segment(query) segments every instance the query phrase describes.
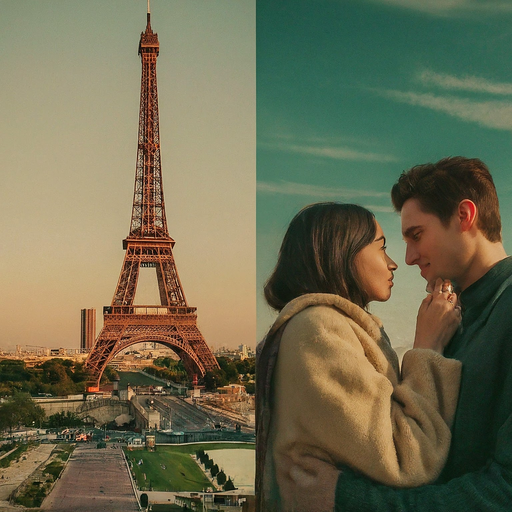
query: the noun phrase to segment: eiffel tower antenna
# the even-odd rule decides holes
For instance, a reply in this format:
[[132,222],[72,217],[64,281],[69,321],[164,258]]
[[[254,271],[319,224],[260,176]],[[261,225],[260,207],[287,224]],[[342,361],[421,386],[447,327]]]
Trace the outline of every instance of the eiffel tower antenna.
[[[172,251],[175,243],[168,233],[162,182],[156,65],[159,49],[158,35],[152,31],[150,23],[150,8],[148,0],[147,24],[145,32],[141,33],[138,52],[141,58],[142,70],[137,155],[133,203],[129,235],[123,242],[123,248],[126,252],[117,286],[110,306],[104,307],[104,325],[85,363],[90,375],[88,391],[98,391],[101,376],[109,361],[119,352],[136,343],[155,342],[165,345],[177,353],[194,383],[208,371],[220,367],[196,325],[197,319],[196,308],[188,306],[178,274]],[[134,303],[140,267],[155,267],[161,305],[138,305]]]

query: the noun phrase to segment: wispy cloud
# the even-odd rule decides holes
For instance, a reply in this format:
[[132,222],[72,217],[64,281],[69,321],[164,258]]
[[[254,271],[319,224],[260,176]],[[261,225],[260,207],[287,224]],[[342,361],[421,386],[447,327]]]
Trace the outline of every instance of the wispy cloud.
[[[389,198],[389,192],[381,192],[364,189],[351,189],[340,187],[333,187],[292,182],[282,180],[278,182],[261,181],[257,182],[257,189],[259,193],[305,196],[314,198],[333,199],[343,201],[351,201],[360,200],[366,198]],[[390,207],[381,211],[388,211],[392,208]],[[374,209],[384,208],[375,206]]]
[[504,130],[512,130],[512,101],[476,101],[468,99],[449,96],[441,96],[430,93],[424,93],[393,91],[384,91],[382,94],[394,100],[411,105],[419,106],[442,112],[454,117],[467,121],[476,123],[486,127]]
[[466,13],[470,14],[475,13],[499,14],[505,12],[512,12],[512,2],[509,0],[370,0],[375,3],[379,3],[401,8],[418,11],[437,16],[454,16]]
[[497,95],[512,95],[512,83],[495,82],[476,76],[469,76],[459,77],[447,74],[437,73],[431,70],[423,70],[418,74],[417,78],[423,85],[434,86],[450,90],[459,90],[492,94]]
[[345,147],[325,145],[299,144],[280,142],[278,143],[259,143],[258,146],[269,149],[302,154],[324,158],[339,160],[361,161],[384,162],[393,162],[399,160],[391,155],[355,150],[351,148]]
[[[369,210],[374,213],[396,213],[392,206],[386,206],[370,204],[365,204],[361,205],[363,206]],[[388,196],[391,194],[385,194]]]

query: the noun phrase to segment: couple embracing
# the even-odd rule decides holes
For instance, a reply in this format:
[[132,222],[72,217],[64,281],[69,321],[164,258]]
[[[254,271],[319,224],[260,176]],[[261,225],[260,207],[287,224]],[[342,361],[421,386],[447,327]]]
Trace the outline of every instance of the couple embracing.
[[267,302],[280,314],[257,350],[257,450],[256,495],[258,512],[391,511],[512,511],[512,258],[508,258],[502,245],[499,206],[495,186],[486,165],[478,159],[455,157],[414,167],[401,175],[391,192],[394,208],[400,213],[407,264],[418,266],[430,292],[419,307],[414,344],[399,363],[379,319],[368,312],[370,302],[389,300],[397,264],[387,255],[384,233],[371,212],[357,205],[322,203],[306,207],[292,220],[283,241],[276,266],[264,289]]

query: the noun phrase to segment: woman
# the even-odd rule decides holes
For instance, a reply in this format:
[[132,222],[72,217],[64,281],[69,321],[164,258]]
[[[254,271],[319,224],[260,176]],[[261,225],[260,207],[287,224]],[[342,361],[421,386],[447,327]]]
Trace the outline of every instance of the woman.
[[387,256],[384,236],[372,213],[356,204],[318,203],[305,208],[293,219],[284,238],[276,267],[265,287],[266,301],[280,313],[265,339],[258,346],[257,377],[257,449],[256,494],[259,511],[271,512],[303,510],[295,498],[301,485],[311,485],[315,477],[311,462],[317,460],[340,467],[348,466],[388,485],[417,486],[434,480],[442,469],[450,445],[450,427],[455,411],[460,379],[460,363],[443,357],[440,353],[460,323],[460,310],[454,306],[456,298],[447,284],[439,280],[433,293],[424,300],[419,311],[414,349],[404,355],[400,374],[398,359],[378,319],[367,312],[367,305],[373,301],[385,301],[390,298],[396,264]]

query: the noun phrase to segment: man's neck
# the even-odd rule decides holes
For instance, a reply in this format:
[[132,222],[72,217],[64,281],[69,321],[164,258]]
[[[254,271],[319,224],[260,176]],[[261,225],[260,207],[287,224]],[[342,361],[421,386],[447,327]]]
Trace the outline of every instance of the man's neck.
[[461,291],[463,291],[486,274],[486,273],[498,263],[508,256],[507,255],[501,242],[493,243],[485,241],[474,254],[467,267],[467,271],[459,280],[457,284]]

